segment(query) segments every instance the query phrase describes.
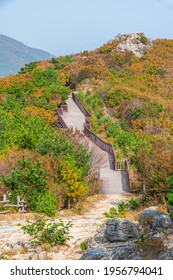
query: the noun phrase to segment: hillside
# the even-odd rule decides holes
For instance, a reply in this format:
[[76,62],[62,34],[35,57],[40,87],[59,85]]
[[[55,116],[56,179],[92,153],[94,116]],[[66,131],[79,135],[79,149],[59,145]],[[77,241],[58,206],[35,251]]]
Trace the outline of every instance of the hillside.
[[173,110],[172,74],[173,64],[173,40],[159,39],[152,41],[146,38],[144,34],[128,35],[119,36],[115,39],[105,44],[96,50],[89,52],[86,51],[75,56],[74,63],[67,66],[61,70],[59,76],[64,84],[79,92],[78,96],[92,114],[92,126],[96,134],[113,144],[118,158],[122,158],[127,157],[131,164],[131,175],[134,189],[141,189],[142,185],[150,196],[163,197],[169,185],[168,177],[173,174]]
[[[1,100],[2,113],[14,115],[14,109],[18,114],[33,115],[38,115],[53,124],[56,105],[66,101],[71,90],[78,92],[78,96],[92,114],[91,122],[94,132],[102,138],[113,144],[117,158],[128,158],[131,165],[131,175],[134,189],[138,189],[145,185],[146,190],[151,196],[162,197],[169,185],[168,178],[173,172],[173,110],[172,80],[173,58],[173,40],[158,39],[151,42],[143,33],[119,36],[94,51],[88,51],[72,56],[61,57],[47,61],[29,65],[21,71],[21,74],[0,80]],[[17,146],[19,150],[23,148],[38,149],[37,140],[26,138],[24,146],[21,142],[24,136],[21,130],[21,136],[10,139],[2,144],[1,151],[9,147]],[[7,136],[11,129],[9,125]],[[13,123],[16,118],[12,117]],[[33,132],[36,127],[32,127]]]
[[[31,212],[44,214],[53,217],[66,217],[65,221],[75,220],[72,233],[76,235],[72,239],[68,250],[62,254],[64,247],[60,247],[53,257],[62,259],[70,256],[75,259],[80,256],[76,254],[80,247],[80,243],[84,242],[83,246],[86,247],[85,237],[90,238],[97,231],[103,220],[103,212],[107,211],[104,215],[108,218],[128,218],[134,221],[145,208],[151,206],[168,214],[165,217],[166,226],[168,219],[172,230],[173,206],[173,93],[172,89],[173,79],[173,40],[161,39],[151,41],[143,33],[138,34],[120,35],[94,51],[87,51],[71,56],[66,56],[29,64],[22,68],[20,74],[0,79],[0,195],[8,192],[11,203],[16,203],[17,196],[21,196],[27,202],[29,219],[33,220]],[[93,156],[87,145],[82,145],[83,136],[77,131],[60,129],[57,108],[61,109],[61,105],[69,101],[72,91],[78,97],[88,110],[92,117],[90,119],[92,130],[96,135],[113,145],[117,160],[128,159],[130,166],[131,187],[132,195],[112,194],[108,196],[102,195],[102,200],[94,205],[92,199],[99,199],[98,195],[103,189],[103,184],[93,166],[100,166],[101,159]],[[1,249],[6,250],[8,246],[13,250],[21,237],[26,239],[19,229],[14,244],[6,246],[5,242],[9,242],[9,231],[16,230],[16,221],[24,221],[26,216],[16,213],[7,214],[7,218],[1,214],[3,236]],[[165,244],[172,246],[172,232],[170,242],[166,239],[164,245],[158,234],[158,240],[148,238],[145,243],[139,238],[140,246],[144,245],[152,250],[159,247],[159,255],[166,250]],[[162,225],[163,212],[153,211],[153,227],[157,221],[156,213]],[[73,212],[81,214],[84,209],[86,211],[83,217],[78,219]],[[172,258],[172,250],[170,258],[170,252],[163,254],[162,259]],[[71,122],[69,109],[67,120]],[[9,218],[11,226],[6,227]],[[95,239],[93,239],[94,244],[89,245],[96,247]],[[128,257],[123,251],[124,260]],[[1,204],[0,212],[5,210]],[[75,115],[75,119],[79,119],[80,115]],[[27,254],[21,258],[28,258]],[[77,230],[80,224],[81,231]]]
[[[37,126],[29,116],[41,118],[49,122],[49,126],[55,126],[55,109],[57,105],[66,101],[71,91],[75,90],[83,103],[92,115],[91,121],[93,131],[103,139],[113,144],[117,159],[128,158],[131,166],[130,170],[133,189],[138,191],[143,186],[150,197],[156,196],[157,200],[163,198],[170,184],[168,179],[173,173],[173,106],[172,85],[173,53],[173,40],[158,39],[151,42],[143,33],[119,36],[94,51],[87,51],[71,56],[61,57],[29,65],[21,71],[21,74],[0,80],[0,95],[2,116],[12,115],[7,126],[1,125],[8,128],[1,131],[1,154],[15,147],[15,153],[23,149],[48,153],[49,149],[44,147],[43,143],[49,139],[42,140],[45,129],[36,137],[36,132],[43,124]],[[21,118],[25,129],[19,130],[18,123]],[[52,143],[52,135],[49,140],[50,150],[55,148]],[[33,132],[29,133],[28,124]]]
[[53,56],[47,52],[38,49],[32,48],[31,48],[16,40],[3,35],[0,35],[0,77],[16,74],[24,65],[29,63],[31,62],[49,59]]

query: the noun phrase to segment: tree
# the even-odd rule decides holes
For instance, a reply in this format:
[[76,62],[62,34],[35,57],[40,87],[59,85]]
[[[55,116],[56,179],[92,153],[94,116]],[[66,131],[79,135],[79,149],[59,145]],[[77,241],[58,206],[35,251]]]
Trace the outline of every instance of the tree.
[[60,164],[61,166],[61,180],[66,186],[66,196],[68,204],[68,209],[72,205],[70,204],[75,202],[86,195],[89,191],[89,189],[82,181],[82,171],[78,168],[76,163],[74,159],[69,155],[68,154],[65,158],[65,160]]
[[30,158],[27,159],[23,156],[22,160],[18,162],[19,168],[13,168],[11,176],[3,176],[2,179],[4,185],[9,188],[11,200],[15,203],[17,196],[21,196],[26,202],[29,209],[33,211],[43,213],[49,215],[55,215],[57,205],[55,196],[49,192],[47,185],[48,181],[46,172],[41,165],[40,161],[36,161],[36,163],[32,163]]

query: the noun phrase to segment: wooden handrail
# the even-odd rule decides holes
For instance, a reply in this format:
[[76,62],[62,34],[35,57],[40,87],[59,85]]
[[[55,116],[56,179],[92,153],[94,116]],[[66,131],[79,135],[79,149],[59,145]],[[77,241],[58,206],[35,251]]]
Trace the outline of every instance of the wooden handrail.
[[68,129],[68,127],[64,121],[62,117],[63,113],[63,111],[66,111],[67,113],[68,109],[68,105],[67,104],[64,104],[60,105],[57,109],[57,113],[58,119],[64,129]]
[[87,137],[99,147],[103,150],[107,152],[111,155],[111,168],[114,170],[116,170],[116,156],[114,150],[113,145],[107,142],[106,142],[99,137],[90,130],[86,125],[85,123],[84,125],[84,133],[86,137]]
[[131,191],[132,189],[132,182],[130,172],[129,162],[128,159],[125,159],[125,168],[126,176],[128,181],[128,185],[130,189]]
[[58,119],[64,129],[68,129],[68,126],[67,126],[59,112],[57,110],[57,113]]
[[72,94],[72,98],[73,100],[82,112],[86,118],[91,118],[91,115],[86,108],[82,103],[73,92]]

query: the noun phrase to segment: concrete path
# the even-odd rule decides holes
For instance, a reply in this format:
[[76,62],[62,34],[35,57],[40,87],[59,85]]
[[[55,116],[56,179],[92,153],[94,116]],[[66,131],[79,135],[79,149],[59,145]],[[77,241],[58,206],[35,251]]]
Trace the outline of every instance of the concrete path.
[[[103,182],[103,188],[102,190],[103,194],[110,194],[123,193],[126,188],[125,172],[112,170],[109,158],[109,154],[101,149],[86,137],[84,135],[84,137],[81,141],[81,142],[88,150],[93,152],[92,161],[92,163],[93,169],[97,169],[97,171],[99,167],[100,173],[100,178]],[[71,97],[67,100],[68,108],[68,112],[63,112],[62,118],[68,127],[71,128],[80,130],[81,133],[83,133],[84,125],[85,121],[85,117],[81,111],[75,103]]]
[[62,117],[67,126],[70,128],[76,129],[76,128],[81,131],[83,131],[84,127],[85,119],[85,117],[81,111],[75,103],[71,97],[67,100],[68,110],[68,112],[63,111],[63,115]]

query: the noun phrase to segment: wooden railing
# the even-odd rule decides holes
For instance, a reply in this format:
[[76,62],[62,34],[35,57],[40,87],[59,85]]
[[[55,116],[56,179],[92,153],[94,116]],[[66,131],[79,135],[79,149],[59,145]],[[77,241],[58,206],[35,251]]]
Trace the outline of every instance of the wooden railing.
[[117,160],[116,169],[117,170],[125,170],[126,169],[125,165],[126,166],[125,164],[125,160],[124,159],[122,160]]
[[19,213],[23,213],[27,212],[26,209],[26,202],[19,196],[17,196],[17,204],[12,204],[11,205],[10,200],[8,200],[6,195],[3,195],[3,199],[4,200],[0,201],[0,205],[2,205],[2,207],[6,210],[0,211],[0,214],[4,214],[9,213],[9,210],[7,209],[12,208],[17,208]]
[[68,126],[67,126],[59,112],[57,112],[58,122],[60,122],[62,126],[63,129],[68,129]]
[[73,100],[82,112],[86,118],[90,118],[91,116],[91,115],[86,108],[82,103],[73,92],[72,94],[72,98]]
[[91,124],[89,120],[89,118],[85,118],[85,125],[90,131],[91,129]]
[[113,145],[109,144],[111,143],[106,142],[99,137],[90,130],[86,125],[85,123],[84,126],[84,133],[86,137],[87,137],[94,143],[103,150],[109,153],[111,157],[111,168],[114,170],[116,170],[116,158],[114,150]]
[[62,117],[63,113],[63,111],[66,111],[67,113],[68,109],[68,105],[67,104],[63,104],[57,108],[57,113],[58,121],[64,129],[68,129],[68,127],[64,121]]
[[126,176],[128,183],[128,185],[131,192],[133,188],[133,186],[130,174],[130,168],[128,159],[126,159],[125,162],[125,168]]
[[89,120],[91,117],[91,115],[86,108],[77,97],[73,92],[72,94],[72,98],[73,100],[82,112],[83,113],[85,117],[84,132],[85,136],[87,137],[99,147],[103,150],[109,153],[111,157],[111,168],[114,170],[116,170],[116,156],[114,150],[113,145],[103,140],[91,131],[91,124]]
[[67,104],[63,104],[61,105],[63,110],[67,112],[68,110],[68,105]]

